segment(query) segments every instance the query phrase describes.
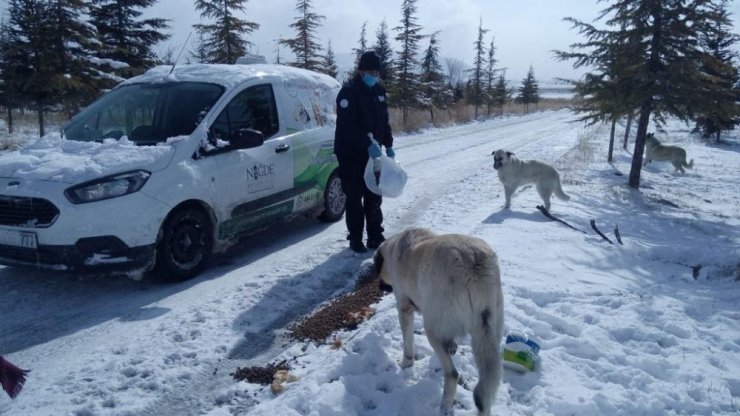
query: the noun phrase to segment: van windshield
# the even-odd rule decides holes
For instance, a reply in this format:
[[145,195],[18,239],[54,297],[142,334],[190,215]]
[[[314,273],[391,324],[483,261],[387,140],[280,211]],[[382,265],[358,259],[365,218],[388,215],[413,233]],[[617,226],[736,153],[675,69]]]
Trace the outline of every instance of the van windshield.
[[195,82],[172,82],[152,84],[132,84],[119,87],[106,94],[75,116],[63,129],[64,137],[69,140],[86,141],[101,141],[108,138],[118,139],[126,135],[129,140],[141,145],[148,145],[163,142],[172,137],[191,134],[206,114],[224,92],[224,87],[215,84]]

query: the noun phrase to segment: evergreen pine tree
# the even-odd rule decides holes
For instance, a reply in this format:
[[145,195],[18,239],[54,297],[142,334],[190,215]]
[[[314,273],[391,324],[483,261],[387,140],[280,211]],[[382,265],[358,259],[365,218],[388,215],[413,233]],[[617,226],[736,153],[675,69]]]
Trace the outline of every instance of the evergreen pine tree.
[[445,79],[439,59],[439,47],[437,38],[438,31],[429,36],[429,44],[424,53],[421,63],[421,70],[420,79],[423,95],[422,100],[423,106],[429,110],[430,114],[431,123],[435,124],[434,115],[434,108],[446,109],[452,100],[452,94],[446,84]]
[[381,74],[380,76],[383,81],[386,88],[390,95],[394,95],[396,80],[396,68],[393,56],[394,52],[391,45],[387,23],[383,20],[376,31],[376,41],[372,48],[379,55],[381,63]]
[[355,56],[355,68],[359,62],[360,56],[368,49],[367,44],[367,21],[364,21],[360,33],[360,37],[358,41],[358,47],[352,49]]
[[321,26],[320,22],[324,17],[312,11],[312,7],[309,0],[298,0],[295,10],[298,12],[298,16],[290,26],[296,31],[296,37],[291,39],[281,39],[280,43],[290,48],[296,57],[296,62],[291,63],[292,66],[312,70],[319,70],[322,64],[322,61],[320,53],[322,49],[316,38],[315,31]]
[[44,111],[51,107],[51,96],[47,88],[47,84],[53,77],[51,52],[49,46],[51,40],[49,31],[45,27],[48,17],[48,11],[45,2],[37,0],[10,0],[9,9],[9,19],[5,29],[5,41],[3,53],[4,58],[3,79],[7,89],[12,94],[6,98],[17,98],[14,104],[19,107],[28,107],[38,112],[39,126],[39,135],[44,136]]
[[419,84],[418,75],[416,72],[418,66],[417,55],[420,41],[423,36],[420,33],[422,27],[417,23],[416,10],[416,0],[403,0],[402,7],[402,12],[401,25],[393,29],[399,32],[395,39],[401,43],[401,49],[398,53],[397,70],[397,95],[394,100],[396,104],[402,111],[402,118],[405,126],[408,120],[409,111],[413,108],[419,106],[418,92],[419,94]]
[[20,105],[20,95],[16,84],[18,80],[13,77],[19,73],[18,67],[19,63],[13,53],[14,47],[14,40],[11,36],[11,32],[8,24],[4,19],[0,24],[0,106],[6,110],[8,134],[14,133],[14,127],[13,110]]
[[352,48],[352,52],[355,56],[354,63],[352,68],[348,69],[345,75],[345,79],[349,79],[353,77],[356,73],[356,68],[358,65],[360,56],[368,49],[367,40],[367,21],[365,21],[361,27],[360,36],[358,40],[358,47]]
[[487,114],[490,116],[495,103],[494,94],[495,94],[496,72],[495,63],[496,65],[495,53],[494,38],[492,37],[490,45],[488,49],[487,66],[485,74],[486,76],[485,99],[487,106]]
[[197,24],[193,26],[204,38],[203,47],[208,56],[207,63],[235,63],[238,58],[246,54],[251,43],[243,38],[259,28],[259,24],[237,18],[237,13],[246,11],[247,0],[195,0],[196,10],[201,12],[201,17],[214,19],[214,23],[206,24]]
[[209,52],[206,45],[206,41],[203,33],[198,33],[198,39],[193,42],[190,50],[189,48],[189,54],[193,61],[197,63],[207,63],[209,60]]
[[483,39],[484,35],[489,30],[483,29],[481,17],[479,24],[477,40],[474,42],[475,48],[474,67],[470,70],[472,73],[472,78],[469,79],[468,87],[469,93],[468,95],[470,103],[473,104],[475,111],[474,118],[477,119],[479,114],[479,107],[484,103],[484,89],[485,83],[484,74],[486,62],[486,53]]
[[276,39],[275,42],[274,53],[275,51],[275,59],[273,63],[279,65],[283,64],[283,61],[281,52],[281,48],[280,39]]
[[505,76],[505,71],[502,71],[498,77],[493,89],[492,94],[491,104],[495,107],[499,108],[499,112],[503,114],[503,107],[509,100],[511,96],[511,92],[508,88],[507,83]]
[[714,81],[711,90],[707,92],[707,103],[703,106],[696,118],[696,124],[695,131],[701,132],[704,137],[715,136],[717,142],[720,142],[720,135],[722,131],[733,130],[736,125],[740,124],[740,107],[738,103],[740,99],[740,77],[735,63],[737,59],[737,53],[734,48],[739,38],[738,34],[733,33],[726,0],[722,0],[717,7],[715,20],[707,33],[701,33],[701,46],[705,53],[702,65],[702,71]]
[[322,67],[322,72],[323,72],[336,79],[338,75],[338,68],[336,62],[336,58],[331,45],[331,41],[329,41],[327,47],[327,51],[324,57],[324,61]]
[[121,80],[110,73],[110,68],[105,68],[99,64],[97,33],[95,27],[89,24],[86,19],[89,14],[89,5],[82,0],[55,0],[47,2],[45,25],[44,31],[49,33],[44,37],[51,37],[51,42],[44,47],[50,51],[52,77],[46,85],[50,92],[49,102],[62,104],[70,115],[76,113],[80,107],[86,104],[98,95],[103,80],[110,78]]
[[140,74],[157,63],[157,55],[152,51],[153,46],[160,42],[168,39],[170,35],[161,32],[169,28],[166,19],[157,18],[141,19],[142,10],[151,7],[157,0],[92,0],[91,13],[90,11],[91,22],[97,29],[101,46],[98,54],[100,58],[126,63],[128,67],[117,73],[125,78]]
[[631,79],[620,76],[627,69],[623,66],[631,60],[629,56],[635,52],[630,49],[630,44],[622,43],[609,48],[602,59],[598,63],[595,73],[588,73],[580,80],[572,82],[575,92],[573,110],[581,115],[578,120],[592,124],[606,122],[611,123],[607,161],[612,161],[617,121],[626,116],[628,117],[628,127],[631,122],[630,118],[638,104],[631,93],[634,89],[629,83]]
[[534,75],[534,70],[531,65],[527,74],[523,80],[515,101],[525,106],[525,111],[528,112],[530,104],[534,104],[538,103],[540,99],[539,94],[539,87]]
[[703,109],[710,101],[707,97],[707,92],[714,91],[713,79],[701,69],[706,56],[699,43],[702,33],[711,33],[712,24],[718,20],[715,11],[721,0],[692,0],[682,1],[660,0],[615,0],[599,14],[599,20],[604,20],[605,29],[573,19],[569,19],[587,41],[571,45],[572,52],[559,54],[561,58],[574,60],[574,67],[588,66],[607,67],[610,60],[614,60],[615,50],[630,51],[621,57],[616,76],[621,86],[629,91],[625,92],[639,109],[639,115],[629,181],[630,187],[639,188],[646,132],[652,116],[659,123],[667,113],[686,121]]

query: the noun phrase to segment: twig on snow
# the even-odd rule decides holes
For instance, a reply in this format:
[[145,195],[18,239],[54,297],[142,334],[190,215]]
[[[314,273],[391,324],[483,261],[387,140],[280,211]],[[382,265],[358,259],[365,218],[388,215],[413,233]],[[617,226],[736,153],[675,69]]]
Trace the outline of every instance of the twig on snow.
[[611,244],[614,244],[611,240],[598,229],[596,225],[595,219],[591,219],[590,222],[592,228],[605,240]]
[[565,221],[554,216],[543,206],[539,204],[536,208],[542,212],[546,217],[554,221],[560,222],[561,223],[567,226],[572,229],[582,232],[582,233],[586,233],[586,232],[575,227],[566,222]]

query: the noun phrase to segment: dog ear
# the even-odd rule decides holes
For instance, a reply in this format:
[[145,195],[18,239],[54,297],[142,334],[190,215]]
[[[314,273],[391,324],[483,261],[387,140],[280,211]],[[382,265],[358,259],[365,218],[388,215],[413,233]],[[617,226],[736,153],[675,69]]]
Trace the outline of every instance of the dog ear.
[[494,150],[491,154],[491,155],[495,155],[495,153],[499,150],[498,149]]
[[514,155],[514,153],[509,151],[506,152],[506,153],[508,157],[510,157]]
[[374,255],[373,260],[373,270],[376,275],[378,275],[381,273],[384,261],[384,259],[382,255],[380,250],[377,250]]
[[[377,250],[374,256],[373,261],[373,266],[375,274],[379,275],[382,269],[384,263],[384,259],[380,251],[381,250]],[[378,279],[378,286],[381,291],[385,293],[389,293],[393,291],[393,287],[382,279]]]

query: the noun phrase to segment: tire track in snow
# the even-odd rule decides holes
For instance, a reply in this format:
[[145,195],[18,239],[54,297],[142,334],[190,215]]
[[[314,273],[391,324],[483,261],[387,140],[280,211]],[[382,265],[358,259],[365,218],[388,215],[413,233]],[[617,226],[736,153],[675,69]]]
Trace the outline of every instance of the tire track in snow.
[[[351,290],[360,276],[366,272],[364,268],[358,269],[358,263],[368,257],[348,253],[345,242],[335,242],[330,245],[338,258],[321,264],[296,276],[282,276],[269,288],[262,288],[265,292],[258,303],[252,306],[237,319],[237,325],[244,333],[237,345],[231,347],[226,356],[213,363],[208,363],[167,395],[148,405],[141,415],[176,415],[180,416],[199,415],[218,405],[229,401],[228,397],[219,397],[222,392],[230,390],[236,383],[230,374],[240,367],[263,366],[275,360],[288,346],[298,342],[289,338],[287,328],[290,324],[311,313],[323,303]],[[296,260],[288,269],[296,269],[306,265],[305,259]],[[248,406],[249,398],[242,398],[241,403]],[[261,317],[267,317],[263,322],[253,322]],[[321,256],[324,250],[315,254]],[[243,407],[242,412],[249,410]],[[311,286],[309,291],[305,285]]]

